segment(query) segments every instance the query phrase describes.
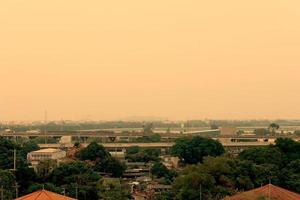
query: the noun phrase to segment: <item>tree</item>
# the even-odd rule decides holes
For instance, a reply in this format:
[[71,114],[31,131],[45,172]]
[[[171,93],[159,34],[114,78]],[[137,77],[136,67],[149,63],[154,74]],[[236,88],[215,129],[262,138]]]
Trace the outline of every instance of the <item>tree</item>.
[[49,159],[45,159],[47,160],[43,160],[39,162],[36,168],[36,170],[37,174],[40,179],[45,180],[49,177],[51,173],[57,166],[57,161],[55,160]]
[[190,200],[199,199],[200,197],[200,188],[201,186],[202,194],[202,199],[211,199],[212,195],[211,192],[214,187],[215,182],[214,177],[209,174],[203,170],[200,166],[192,165],[188,165],[180,174],[175,180],[173,184],[173,188],[175,196],[174,200]]
[[164,177],[168,176],[169,170],[160,162],[155,162],[152,167],[151,169],[151,173],[157,177],[158,178]]
[[78,197],[80,199],[98,199],[98,195],[96,189],[97,182],[100,180],[100,176],[95,172],[93,171],[91,167],[87,166],[84,162],[72,162],[74,163],[62,164],[54,170],[50,176],[49,181],[55,185],[65,189],[70,196],[74,197],[77,189]]
[[164,191],[160,192],[161,193],[155,195],[155,200],[173,200],[175,199],[175,195],[173,191]]
[[0,187],[3,187],[3,193],[4,199],[13,199],[14,195],[14,189],[16,182],[16,180],[14,174],[8,170],[1,170],[0,168]]
[[237,135],[241,135],[245,133],[243,130],[238,130],[237,133]]
[[33,151],[39,150],[40,149],[37,143],[32,140],[28,140],[30,141],[25,142],[22,144],[22,148],[21,149],[25,157],[27,156],[27,154]]
[[135,154],[141,151],[141,148],[138,146],[131,146],[133,147],[129,147],[126,152],[126,154]]
[[283,184],[286,188],[297,192],[300,193],[300,159],[297,159],[288,164],[282,171],[282,186]]
[[95,161],[99,159],[101,160],[105,159],[110,156],[109,152],[107,152],[103,146],[98,144],[97,142],[92,142],[85,148],[80,151],[77,156],[79,158],[82,160],[88,160]]
[[28,167],[26,159],[26,149],[23,150],[21,146],[19,144],[15,143],[12,141],[4,138],[0,138],[0,169],[7,169],[5,170],[13,169],[14,163],[14,148],[16,151],[16,166],[15,177],[20,187],[19,188],[20,195],[21,194],[26,191],[26,190],[30,184],[36,180],[36,175],[33,170],[34,169],[28,168]]
[[[136,148],[134,152],[133,150],[130,150],[130,153],[132,154],[127,154],[126,157],[127,160],[131,162],[143,162],[158,161],[161,153],[159,149],[151,149],[147,148],[143,149],[139,148]],[[135,151],[137,151],[138,149],[138,152]]]
[[239,158],[243,160],[248,160],[252,161],[257,164],[267,164],[282,165],[282,156],[283,156],[279,148],[271,146],[266,146],[268,147],[260,147],[247,149],[243,151],[239,154]]
[[277,130],[281,127],[279,125],[275,123],[271,123],[269,126],[270,133],[271,131],[274,135],[276,133],[276,129]]
[[215,200],[223,199],[225,196],[229,196],[235,194],[237,188],[241,191],[253,189],[254,187],[258,187],[262,184],[266,184],[271,173],[266,171],[271,169],[259,166],[250,161],[242,161],[238,159],[221,156],[218,157],[206,157],[203,162],[196,165],[189,165],[178,175],[173,184],[175,199],[180,200],[199,199],[199,192],[201,186],[202,194],[202,199]]
[[224,153],[225,151],[221,143],[212,139],[197,136],[190,138],[191,137],[182,138],[178,139],[175,144],[171,149],[171,153],[176,156],[180,156],[179,157],[184,163],[189,164],[195,164],[199,162],[202,162],[204,157],[209,156],[218,156]]
[[153,123],[148,123],[143,126],[143,131],[145,135],[149,135],[153,134]]
[[31,185],[30,186],[27,191],[27,193],[31,193],[42,189],[47,189],[45,190],[51,191],[57,193],[62,193],[62,188],[58,187],[51,183],[46,182],[46,183],[41,184],[39,183],[35,183]]
[[296,130],[295,132],[294,130],[294,133],[296,136],[300,136],[300,130]]
[[0,168],[3,169],[12,169],[13,167],[13,163],[14,149],[17,149],[18,156],[17,159],[17,163],[22,163],[22,166],[24,163],[24,159],[22,159],[19,155],[21,147],[14,143],[10,140],[4,138],[0,138]]
[[107,173],[111,173],[112,175],[112,177],[121,177],[126,169],[126,166],[118,160],[117,159],[112,157],[108,157],[107,159],[101,160],[95,164],[95,170],[98,171]]
[[19,186],[19,192],[21,195],[25,193],[30,185],[35,182],[37,181],[37,177],[35,172],[34,172],[33,168],[29,168],[28,166],[21,166],[23,167],[18,167],[16,173],[15,171],[16,180]]
[[154,133],[156,134],[150,133],[152,134],[145,135],[141,137],[136,138],[136,142],[142,142],[146,143],[153,142],[159,142],[161,141],[161,137],[160,134]]
[[280,149],[283,154],[283,164],[287,164],[292,161],[298,159],[300,159],[300,142],[297,142],[291,139],[287,138],[279,138],[275,141],[276,145],[275,146]]
[[100,190],[99,195],[101,199],[106,200],[127,200],[131,199],[130,190],[127,185],[123,185],[119,182],[114,181],[114,182],[105,183],[103,180],[100,186]]

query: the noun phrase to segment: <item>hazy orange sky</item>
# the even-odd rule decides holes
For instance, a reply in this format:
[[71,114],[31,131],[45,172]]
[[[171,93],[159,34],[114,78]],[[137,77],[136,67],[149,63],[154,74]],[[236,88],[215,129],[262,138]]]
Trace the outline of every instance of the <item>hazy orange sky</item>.
[[0,120],[41,120],[44,116],[44,110],[48,109],[48,120],[72,119],[77,120],[86,119],[105,120],[120,119],[130,116],[155,116],[173,119],[202,119],[206,118],[233,119],[300,118],[300,0],[254,0],[250,1],[232,0],[195,1],[189,0],[127,0],[100,1],[96,0],[0,0]]

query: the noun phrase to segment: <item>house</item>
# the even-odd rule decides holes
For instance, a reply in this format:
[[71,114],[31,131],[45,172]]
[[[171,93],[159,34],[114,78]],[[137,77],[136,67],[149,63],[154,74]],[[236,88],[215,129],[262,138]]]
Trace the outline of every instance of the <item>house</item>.
[[69,197],[68,197],[55,193],[45,190],[40,190],[32,193],[16,199],[14,200],[77,200]]
[[295,193],[279,187],[275,186],[271,184],[268,184],[268,185],[248,191],[234,195],[234,196],[224,198],[223,200],[270,200],[300,200],[300,194]]

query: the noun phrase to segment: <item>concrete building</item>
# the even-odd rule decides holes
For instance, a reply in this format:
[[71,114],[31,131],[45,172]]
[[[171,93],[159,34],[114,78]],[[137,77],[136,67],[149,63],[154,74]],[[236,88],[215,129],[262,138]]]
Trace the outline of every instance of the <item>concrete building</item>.
[[35,168],[38,164],[40,161],[48,159],[52,159],[57,161],[59,163],[62,159],[66,157],[66,152],[62,150],[58,149],[50,148],[46,148],[48,149],[43,149],[31,152],[27,154],[27,161]]
[[226,126],[221,127],[219,128],[221,136],[222,135],[237,135],[237,131],[236,127]]

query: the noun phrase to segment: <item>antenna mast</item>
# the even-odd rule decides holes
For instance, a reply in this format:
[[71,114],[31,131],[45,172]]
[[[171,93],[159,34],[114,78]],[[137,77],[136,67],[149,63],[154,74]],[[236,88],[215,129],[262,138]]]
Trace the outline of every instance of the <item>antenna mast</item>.
[[46,136],[47,132],[46,128],[47,122],[47,110],[45,110],[45,111],[44,115],[45,113],[44,118],[44,137],[45,145],[47,143],[47,139]]

